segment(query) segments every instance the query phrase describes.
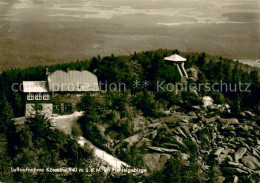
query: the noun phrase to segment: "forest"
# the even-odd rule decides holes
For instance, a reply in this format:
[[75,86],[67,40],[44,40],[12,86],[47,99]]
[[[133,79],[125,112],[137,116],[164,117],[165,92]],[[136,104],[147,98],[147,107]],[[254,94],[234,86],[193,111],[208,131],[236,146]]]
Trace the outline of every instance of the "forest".
[[[128,91],[133,92],[138,92],[138,88],[134,88],[134,81],[149,81],[149,85],[146,89],[152,92],[156,91],[156,84],[161,81],[165,81],[165,84],[169,83],[175,83],[180,81],[180,77],[176,67],[165,62],[163,58],[177,52],[188,59],[185,63],[185,68],[188,69],[192,67],[198,69],[198,80],[195,82],[190,80],[189,83],[217,83],[221,82],[235,85],[237,83],[250,83],[250,92],[235,92],[224,91],[218,94],[213,93],[213,96],[220,94],[224,96],[225,100],[234,110],[238,112],[244,109],[251,110],[255,112],[259,112],[259,73],[259,69],[240,64],[238,61],[234,62],[233,60],[215,56],[206,55],[205,53],[181,53],[177,50],[167,50],[161,49],[154,51],[147,51],[126,56],[116,56],[112,55],[101,58],[100,56],[87,60],[45,66],[31,67],[24,69],[15,68],[1,73],[0,76],[1,90],[1,94],[11,106],[14,112],[14,116],[18,117],[24,115],[24,109],[25,103],[23,93],[18,87],[24,81],[28,81],[32,80],[36,81],[41,80],[46,80],[46,69],[48,66],[50,72],[57,70],[65,70],[68,68],[71,70],[88,70],[95,73],[97,76],[99,81],[103,83],[113,83],[118,84],[123,83],[128,87]],[[208,95],[212,95],[212,91],[208,91]],[[13,87],[12,83],[19,83]],[[13,89],[17,90],[19,91],[13,91]]]
[[[239,116],[241,111],[250,111],[259,116],[260,112],[260,92],[259,73],[257,69],[247,67],[230,59],[208,55],[204,53],[183,53],[176,50],[161,50],[140,52],[125,56],[107,56],[102,58],[98,56],[88,60],[45,66],[31,67],[24,69],[15,68],[1,73],[0,78],[0,147],[0,165],[1,171],[0,180],[8,182],[16,181],[29,182],[127,182],[134,182],[142,180],[146,182],[163,182],[169,178],[172,182],[204,182],[203,176],[199,173],[197,164],[191,160],[190,166],[183,166],[178,158],[168,161],[165,169],[148,177],[135,177],[131,175],[114,176],[110,175],[105,177],[100,174],[87,175],[74,173],[70,174],[48,174],[13,173],[9,171],[10,167],[54,167],[86,167],[92,158],[92,152],[82,148],[77,144],[75,138],[72,138],[60,131],[51,129],[49,121],[43,116],[39,115],[27,118],[25,124],[22,128],[15,127],[13,119],[24,115],[25,99],[22,91],[13,91],[12,84],[16,83],[20,84],[24,81],[36,80],[46,80],[46,66],[50,72],[57,70],[88,70],[96,74],[99,80],[104,83],[126,83],[127,91],[121,93],[117,91],[105,93],[101,101],[86,94],[78,105],[78,109],[85,112],[79,122],[83,136],[92,141],[95,145],[108,151],[104,146],[106,140],[96,134],[100,133],[94,123],[103,119],[110,126],[105,133],[114,132],[114,138],[119,140],[127,137],[132,134],[127,122],[121,119],[130,120],[135,113],[141,113],[146,117],[156,118],[162,116],[162,109],[168,109],[175,105],[181,106],[182,112],[187,112],[192,106],[201,104],[201,99],[192,90],[178,93],[172,92],[156,92],[157,81],[162,81],[174,83],[179,83],[181,79],[176,67],[165,62],[163,58],[177,52],[187,59],[185,66],[187,71],[190,67],[197,70],[198,79],[187,79],[188,84],[209,83],[213,84],[221,81],[233,85],[240,83],[250,83],[249,92],[235,92],[225,91],[221,92],[202,90],[198,92],[200,96],[211,96],[216,104],[230,104],[233,118]],[[131,165],[138,167],[140,161],[133,159],[134,149],[132,154],[122,154],[122,152],[115,152],[116,156],[121,157]],[[148,86],[135,87],[135,81],[150,81]],[[102,117],[104,111],[109,113]]]

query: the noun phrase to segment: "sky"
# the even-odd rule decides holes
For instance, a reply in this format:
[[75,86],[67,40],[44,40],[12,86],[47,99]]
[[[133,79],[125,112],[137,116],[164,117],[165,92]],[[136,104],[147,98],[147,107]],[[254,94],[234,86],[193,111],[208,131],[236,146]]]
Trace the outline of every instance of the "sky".
[[248,58],[259,59],[260,55],[257,53],[260,48],[259,43],[260,31],[260,1],[256,0],[163,0],[97,0],[93,1],[85,0],[0,0],[0,67],[13,67],[20,63],[27,63],[24,65],[46,64],[69,61],[91,57],[97,55],[108,55],[112,53],[119,54],[127,54],[138,51],[161,48],[178,49],[182,51],[205,51],[210,54],[220,54],[226,56],[237,58]]
[[[74,18],[76,22],[85,19],[111,19],[125,15],[134,15],[141,14],[149,16],[153,16],[164,17],[174,18],[165,23],[185,23],[183,24],[192,23],[215,23],[238,22],[243,23],[243,21],[236,20],[234,21],[230,20],[222,14],[229,13],[240,12],[247,13],[259,13],[259,1],[241,0],[161,0],[98,0],[94,1],[82,0],[0,0],[0,9],[1,7],[0,16],[4,19],[8,20],[27,21],[45,21],[59,17]],[[256,21],[256,17],[252,17],[252,19],[248,19],[249,22]],[[165,22],[156,22],[160,24]],[[182,18],[186,18],[185,22]],[[178,22],[178,16],[180,19]]]

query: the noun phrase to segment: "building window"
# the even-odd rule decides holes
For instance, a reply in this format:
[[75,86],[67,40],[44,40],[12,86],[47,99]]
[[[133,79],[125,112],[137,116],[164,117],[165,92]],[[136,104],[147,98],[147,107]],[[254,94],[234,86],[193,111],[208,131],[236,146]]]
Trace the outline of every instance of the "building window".
[[71,114],[72,112],[72,104],[68,103],[66,104],[64,104],[64,113],[67,114]]
[[35,100],[42,100],[42,96],[39,92],[38,94],[35,94]]
[[43,96],[43,100],[50,100],[50,95],[48,93],[44,93]]
[[54,104],[53,107],[53,113],[56,114],[60,114],[61,112],[60,105],[58,105]]
[[35,108],[36,108],[36,111],[42,111],[43,110],[43,106],[41,104],[37,104]]
[[29,93],[27,96],[27,100],[34,100],[34,94]]

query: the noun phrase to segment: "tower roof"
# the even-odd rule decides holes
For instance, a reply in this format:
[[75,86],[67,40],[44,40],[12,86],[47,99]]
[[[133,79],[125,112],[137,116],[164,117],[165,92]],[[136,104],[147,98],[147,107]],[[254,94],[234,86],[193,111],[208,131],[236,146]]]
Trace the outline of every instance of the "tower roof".
[[186,58],[184,58],[177,54],[175,54],[168,57],[165,57],[164,60],[167,61],[177,62],[186,61]]

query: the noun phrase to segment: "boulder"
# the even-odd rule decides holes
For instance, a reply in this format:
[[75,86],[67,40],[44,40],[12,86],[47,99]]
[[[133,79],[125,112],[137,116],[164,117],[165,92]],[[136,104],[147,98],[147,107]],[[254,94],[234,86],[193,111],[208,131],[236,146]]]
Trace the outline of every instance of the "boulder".
[[229,124],[236,125],[240,124],[237,118],[219,118],[219,122],[223,124]]
[[230,109],[230,105],[229,104],[225,104],[223,105],[226,109]]
[[163,169],[165,164],[166,163],[169,158],[170,160],[170,155],[160,154],[157,153],[153,154],[145,154],[142,159],[143,159],[144,166],[151,171],[159,171]]
[[178,115],[174,114],[171,114],[173,115],[161,118],[160,119],[162,123],[175,123],[181,120],[182,118],[183,120],[183,117],[177,114]]
[[210,154],[211,151],[209,150],[205,150],[202,149],[199,151],[203,154],[208,154],[206,155]]
[[172,112],[178,111],[181,107],[176,105],[172,105],[174,106],[171,106],[169,110]]
[[184,138],[188,138],[187,137],[183,131],[182,131],[180,127],[177,127],[176,129],[180,135],[184,137]]
[[259,157],[260,157],[260,153],[257,149],[253,148],[252,147],[253,154],[254,156]]
[[194,123],[190,124],[191,128],[192,128],[192,132],[190,133],[194,134],[198,131],[201,130],[201,126],[200,128],[197,124],[192,124]]
[[161,144],[165,147],[173,149],[179,149],[179,146],[177,144],[167,143],[166,143]]
[[246,140],[245,138],[241,137],[237,137],[236,140],[240,142],[242,142]]
[[196,116],[196,113],[193,111],[191,111],[187,114],[190,116]]
[[205,171],[208,170],[209,170],[210,166],[208,165],[203,164],[202,166],[201,164],[201,169]]
[[124,142],[127,142],[128,143],[127,147],[129,151],[131,147],[132,146],[137,142],[140,140],[141,136],[141,134],[136,134],[134,135],[129,137],[125,139],[124,138]]
[[228,154],[235,153],[235,150],[231,149],[227,147],[225,147],[225,149],[221,152],[226,155]]
[[210,118],[206,118],[204,119],[206,123],[212,123],[218,120],[219,118],[220,120],[220,116],[218,115],[215,116]]
[[[224,129],[228,131],[235,131],[237,129],[232,125],[228,126],[227,125],[227,128]],[[233,133],[234,136],[236,133]],[[232,132],[230,132],[230,133],[231,133]]]
[[239,179],[235,174],[234,178],[233,183],[238,183]]
[[157,130],[155,130],[150,133],[151,134],[151,138],[154,139],[157,135]]
[[185,153],[180,153],[180,158],[183,160],[187,161],[190,157],[191,156]]
[[225,148],[220,147],[218,148],[217,148],[214,154],[214,155],[219,156],[222,152],[224,149]]
[[255,174],[255,171],[247,167],[240,163],[236,162],[229,161],[228,164],[229,165],[236,167],[244,171],[252,173],[253,171]]
[[145,128],[145,122],[140,122],[138,123],[134,123],[134,125],[133,132],[137,132]]
[[170,116],[171,115],[171,111],[169,110],[165,110],[167,111],[163,111],[163,114],[166,116]]
[[188,136],[191,137],[192,136],[189,130],[188,126],[181,126],[182,131]]
[[155,129],[162,123],[154,123],[152,125],[151,123],[148,127],[147,125],[147,128]]
[[200,110],[201,109],[200,106],[192,106],[192,108],[196,110]]
[[173,136],[172,138],[176,140],[176,141],[180,148],[180,146],[181,146],[185,148],[187,148],[186,144],[183,142],[182,138],[177,136]]
[[189,123],[189,120],[185,119],[181,119],[180,121],[180,125],[187,124]]
[[249,111],[246,111],[244,112],[246,116],[251,117],[255,117],[255,113],[254,115],[253,113]]
[[145,127],[145,123],[144,119],[140,116],[135,118],[134,117],[132,124],[133,122],[133,131],[136,132],[143,129]]
[[236,162],[238,162],[239,159],[242,158],[245,153],[246,153],[247,149],[248,148],[242,147],[240,148],[236,151],[236,152],[234,157]]
[[171,149],[160,147],[148,147],[148,149],[159,152],[164,153],[174,153],[179,151],[175,149]]
[[150,122],[153,123],[159,123],[160,122],[160,118],[155,119],[151,118],[150,117]]
[[223,183],[224,182],[226,178],[222,176],[219,176],[217,182],[218,183]]
[[260,168],[260,163],[258,159],[256,157],[252,156],[245,156],[241,158],[241,160],[243,163],[243,164],[249,168],[254,170],[255,169]]
[[146,138],[143,138],[136,144],[136,148],[144,147],[148,147],[152,146],[152,143],[150,139]]
[[219,164],[221,164],[225,162],[226,160],[231,161],[232,161],[232,157],[229,155],[221,154],[216,158],[214,159],[217,160]]
[[126,142],[131,143],[135,143],[139,141],[141,137],[141,134],[136,134],[134,135],[129,137],[123,140]]
[[211,97],[207,96],[204,96],[202,99],[203,106],[205,107],[205,108],[213,105],[213,101],[214,101]]
[[157,129],[163,129],[167,130],[168,128],[166,124],[162,124],[160,123],[157,127]]
[[240,112],[240,116],[242,117],[246,117],[246,116],[245,112]]

